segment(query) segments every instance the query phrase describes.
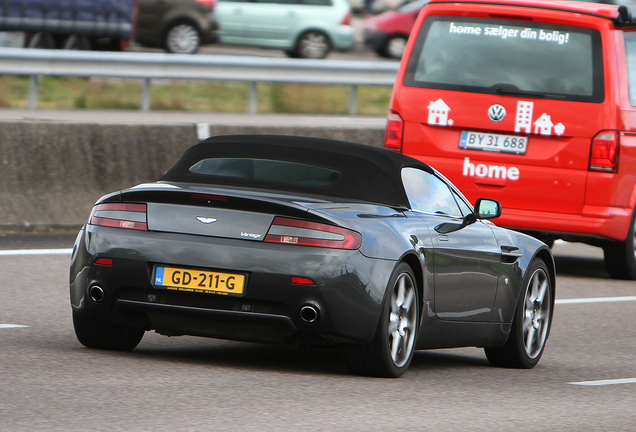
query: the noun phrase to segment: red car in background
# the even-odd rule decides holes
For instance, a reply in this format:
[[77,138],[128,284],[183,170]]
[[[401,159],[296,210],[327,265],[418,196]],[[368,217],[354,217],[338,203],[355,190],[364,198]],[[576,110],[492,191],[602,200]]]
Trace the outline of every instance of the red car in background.
[[420,11],[429,0],[416,0],[416,1],[405,3],[401,7],[394,11],[388,11],[369,18],[365,21],[364,36],[364,43],[375,51],[381,56],[389,58],[400,59],[405,48],[406,42],[413,27],[416,19]]

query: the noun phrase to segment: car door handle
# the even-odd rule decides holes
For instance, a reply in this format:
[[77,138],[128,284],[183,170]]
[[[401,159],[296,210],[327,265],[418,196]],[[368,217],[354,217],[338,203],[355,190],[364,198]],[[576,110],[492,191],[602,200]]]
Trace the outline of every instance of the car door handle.
[[449,237],[446,235],[439,235],[437,236],[439,241],[443,241],[447,242],[449,241]]

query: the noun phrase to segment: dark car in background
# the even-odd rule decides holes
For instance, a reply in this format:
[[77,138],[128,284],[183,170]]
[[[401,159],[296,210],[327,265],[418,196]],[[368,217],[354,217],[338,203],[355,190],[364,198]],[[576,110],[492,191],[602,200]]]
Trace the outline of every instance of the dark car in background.
[[403,53],[412,28],[419,13],[428,0],[417,0],[405,4],[395,11],[387,11],[378,15],[367,18],[365,22],[364,33],[364,43],[381,56],[389,58],[400,59]]
[[126,49],[134,31],[134,20],[136,7],[135,0],[2,0],[0,4],[0,32],[14,42],[9,46],[48,49],[56,48],[65,49],[91,49],[120,50]]
[[198,51],[201,45],[215,42],[218,38],[218,23],[213,12],[217,0],[138,0],[138,14],[135,39],[139,44],[149,47],[160,47],[171,53],[192,54]]

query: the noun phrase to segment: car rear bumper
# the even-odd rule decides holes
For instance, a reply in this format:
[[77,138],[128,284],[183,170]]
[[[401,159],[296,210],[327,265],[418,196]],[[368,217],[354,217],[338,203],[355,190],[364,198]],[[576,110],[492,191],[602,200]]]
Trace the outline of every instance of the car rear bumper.
[[332,32],[330,36],[332,40],[333,48],[340,51],[346,51],[352,49],[355,43],[354,38],[354,34],[355,32],[353,27],[348,25],[340,25]]
[[363,36],[364,45],[376,51],[383,48],[387,38],[388,34],[381,31],[368,29],[364,29]]
[[220,27],[218,22],[215,17],[209,22],[209,26],[202,32],[202,44],[207,44],[216,43],[220,41]]
[[[76,243],[71,266],[71,302],[75,313],[86,314],[171,335],[192,335],[262,342],[305,340],[311,342],[370,341],[374,335],[386,286],[395,265],[394,261],[365,258],[359,251],[344,251],[322,248],[269,244],[256,241],[227,239],[167,233],[147,232],[90,226],[81,232]],[[245,292],[240,296],[178,291],[154,286],[152,282],[154,267],[159,264],[195,269],[209,269],[248,275]],[[312,323],[302,318],[300,310],[308,306],[316,310],[316,319]],[[95,302],[89,294],[89,288],[99,286],[103,291],[103,299]],[[299,285],[291,282],[291,276],[310,278],[316,285]],[[113,260],[110,266],[95,264],[96,258],[109,258]]]

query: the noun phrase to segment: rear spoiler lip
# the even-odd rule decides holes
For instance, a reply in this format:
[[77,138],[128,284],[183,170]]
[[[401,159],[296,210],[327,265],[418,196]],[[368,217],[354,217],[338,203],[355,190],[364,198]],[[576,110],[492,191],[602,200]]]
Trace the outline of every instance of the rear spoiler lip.
[[[480,2],[456,0],[433,0],[428,4],[455,4],[459,3],[472,4],[487,4],[508,6],[529,7],[538,7],[542,9],[546,9],[564,12],[574,12],[583,15],[611,20],[616,27],[636,27],[636,5],[621,5],[617,7],[618,15],[613,17],[596,13],[583,11],[572,9],[567,9],[543,5],[539,6],[517,5],[495,1],[489,2]],[[613,6],[608,4],[607,6]]]

